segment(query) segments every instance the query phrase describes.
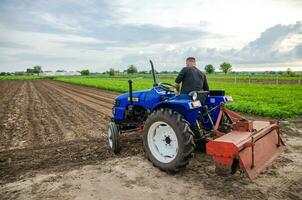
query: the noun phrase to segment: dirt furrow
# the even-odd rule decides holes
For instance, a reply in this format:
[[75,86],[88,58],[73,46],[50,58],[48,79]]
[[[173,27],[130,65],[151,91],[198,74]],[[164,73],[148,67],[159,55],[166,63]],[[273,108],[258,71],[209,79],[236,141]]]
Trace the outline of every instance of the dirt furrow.
[[26,91],[27,86],[27,82],[20,82],[21,84],[17,84],[12,90],[8,90],[7,93],[12,93],[8,95],[9,98],[5,100],[7,106],[3,114],[4,114],[1,121],[1,129],[0,133],[1,139],[0,146],[0,150],[20,147],[24,147],[28,144],[27,135],[27,130],[30,129],[29,124],[27,120],[26,106],[28,101],[28,95]]
[[74,99],[79,102],[84,104],[92,108],[109,116],[112,116],[112,112],[111,107],[112,109],[112,103],[111,105],[107,103],[103,103],[98,100],[94,98],[88,97],[84,95],[65,89],[60,88],[54,85],[47,83],[46,83],[48,87],[50,87],[58,91],[63,93],[68,96]]
[[56,171],[71,170],[69,168],[84,165],[91,164],[113,157],[123,157],[131,155],[135,155],[143,153],[141,141],[141,136],[138,132],[134,134],[125,134],[121,139],[121,146],[124,148],[120,155],[117,156],[112,154],[109,150],[107,145],[107,141],[101,138],[97,139],[64,141],[47,145],[43,145],[24,149],[18,149],[0,152],[0,185],[3,183],[13,181],[19,178],[19,176],[27,172],[44,169],[47,169],[51,171]]
[[67,86],[66,84],[60,84],[53,82],[48,82],[55,85],[61,88],[66,89],[72,91],[76,93],[82,94],[92,98],[94,98],[100,101],[101,102],[105,102],[110,104],[111,106],[114,102],[114,97],[111,96],[113,95],[106,96],[109,94],[103,93],[96,94],[96,91],[95,93],[91,93],[91,92],[84,89],[81,89],[72,87],[72,85]]
[[37,82],[29,82],[30,88],[31,96],[29,104],[29,116],[31,116],[30,121],[32,124],[33,130],[31,134],[33,137],[33,145],[47,144],[63,140],[63,133],[64,129],[63,125],[59,121],[57,116],[50,107],[50,105],[41,93],[37,89]]
[[[72,166],[79,166],[83,164],[92,163],[115,156],[108,151],[106,138],[107,124],[110,119],[111,109],[104,107],[95,97],[96,94],[87,95],[90,101],[86,100],[83,96],[88,90],[80,94],[76,94],[75,90],[64,89],[48,82],[42,81],[25,81],[14,84],[9,83],[5,90],[2,87],[3,92],[7,92],[8,94],[5,99],[0,99],[0,103],[5,103],[7,107],[7,112],[0,111],[5,114],[5,120],[1,123],[0,161],[0,182],[8,182],[17,178],[22,174],[29,171],[34,171],[38,169],[68,169]],[[137,133],[122,136],[121,141],[122,145],[125,149],[120,156],[134,155],[138,153],[142,153],[141,134]],[[104,103],[108,108],[110,103]]]
[[[15,83],[10,81],[0,81],[0,104],[0,133],[2,132],[5,127],[4,126],[4,121],[7,116],[8,115],[10,110],[8,108],[10,103],[11,105],[12,103],[12,99],[16,99],[15,96],[17,96],[19,91],[21,87],[24,83],[23,81],[19,81]],[[13,83],[15,86],[16,87],[12,87]]]
[[82,86],[74,84],[67,83],[54,81],[47,81],[55,84],[56,84],[60,86],[64,86],[70,88],[76,89],[77,90],[84,91],[90,94],[95,94],[99,96],[103,96],[109,98],[109,99],[113,99],[119,94],[118,92],[103,90],[98,89],[84,86]]
[[[65,139],[80,138],[87,138],[100,137],[105,136],[101,134],[105,131],[104,128],[104,124],[106,124],[109,119],[109,117],[86,106],[73,99],[66,96],[60,89],[59,91],[53,88],[49,88],[47,84],[41,83],[37,88],[49,101],[52,110],[57,113],[58,117],[65,127],[66,131],[65,135]],[[73,105],[72,107],[69,105]]]

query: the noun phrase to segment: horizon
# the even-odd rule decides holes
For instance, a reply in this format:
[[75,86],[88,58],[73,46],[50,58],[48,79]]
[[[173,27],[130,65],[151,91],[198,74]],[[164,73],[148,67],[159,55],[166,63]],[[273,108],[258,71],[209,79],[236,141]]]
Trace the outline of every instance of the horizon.
[[[238,73],[256,73],[275,72],[285,72],[288,70],[292,71],[293,72],[298,72],[298,73],[302,72],[302,71],[299,67],[297,71],[296,69],[290,68],[282,67],[282,70],[274,68],[276,69],[274,70],[255,70],[258,68],[251,68],[240,70],[239,71],[236,67],[235,70],[232,66],[232,70],[227,74]],[[87,69],[91,72],[89,73],[104,73],[109,71],[110,69],[109,67],[107,70],[99,71],[94,71],[89,69],[91,68],[87,67],[83,67],[80,69],[68,70],[68,68],[66,69],[61,68],[51,69],[44,69],[42,65],[41,67],[43,72],[52,72],[63,71],[61,70],[68,72],[79,72],[82,70]],[[181,69],[181,68],[177,70],[155,70],[161,73],[162,72],[167,72],[171,73],[175,71],[175,72],[179,72]],[[125,71],[128,68],[126,67],[122,68],[121,66],[118,70],[117,68],[112,68],[115,70],[121,72]],[[26,69],[18,71],[0,71],[3,72],[13,73],[18,72],[26,72]],[[143,68],[141,71],[138,67],[138,72],[142,72],[146,71],[149,72],[150,70],[151,69]],[[222,71],[215,67],[215,71],[213,73],[217,74],[218,73],[223,73]],[[198,66],[196,67],[202,71],[206,71],[204,70],[205,69]],[[31,68],[32,67],[27,67],[29,68]],[[34,65],[37,66],[39,65]]]

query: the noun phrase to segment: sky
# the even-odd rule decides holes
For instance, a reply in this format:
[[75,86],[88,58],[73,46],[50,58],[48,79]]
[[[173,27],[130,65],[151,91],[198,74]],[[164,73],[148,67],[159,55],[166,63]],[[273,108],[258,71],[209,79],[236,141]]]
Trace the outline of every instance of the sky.
[[302,71],[302,0],[192,0],[188,1],[174,0],[154,0],[150,1],[124,0],[25,0],[0,0],[0,71],[23,71],[27,68],[40,64],[44,70],[74,70],[89,69],[95,72],[102,72],[111,68],[123,70],[133,63],[140,70],[149,70],[148,60],[152,59],[158,71],[167,71],[178,70],[184,66],[186,57],[191,56],[196,57],[199,68],[203,69],[206,64],[213,64],[217,70],[222,62],[231,62],[234,71],[275,71],[289,69]]

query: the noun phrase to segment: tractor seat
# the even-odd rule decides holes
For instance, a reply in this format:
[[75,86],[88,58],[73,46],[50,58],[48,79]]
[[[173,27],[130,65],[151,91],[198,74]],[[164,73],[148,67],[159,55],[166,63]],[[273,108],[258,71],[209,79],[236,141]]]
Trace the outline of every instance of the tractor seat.
[[[208,91],[196,91],[197,93],[197,100],[199,100],[202,105],[203,105],[209,93]],[[191,100],[191,98],[189,94],[181,94],[177,95],[171,98],[172,99],[182,99]]]
[[197,93],[197,100],[199,100],[202,105],[204,104],[209,94],[209,91],[196,91]]

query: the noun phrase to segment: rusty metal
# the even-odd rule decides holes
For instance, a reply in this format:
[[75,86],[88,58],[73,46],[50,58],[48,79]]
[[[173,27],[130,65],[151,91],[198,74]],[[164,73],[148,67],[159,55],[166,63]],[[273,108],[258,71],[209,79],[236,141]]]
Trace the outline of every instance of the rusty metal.
[[[219,116],[214,128],[213,133],[220,137],[214,140],[209,141],[206,146],[207,152],[208,155],[212,156],[216,166],[227,171],[233,168],[232,167],[234,160],[239,160],[239,166],[249,179],[253,179],[276,159],[284,150],[285,146],[280,136],[278,125],[272,122],[266,121],[253,121],[247,120],[236,113],[221,106],[221,110]],[[229,116],[233,120],[232,126],[233,130],[228,133],[219,132],[218,127],[223,113]]]

